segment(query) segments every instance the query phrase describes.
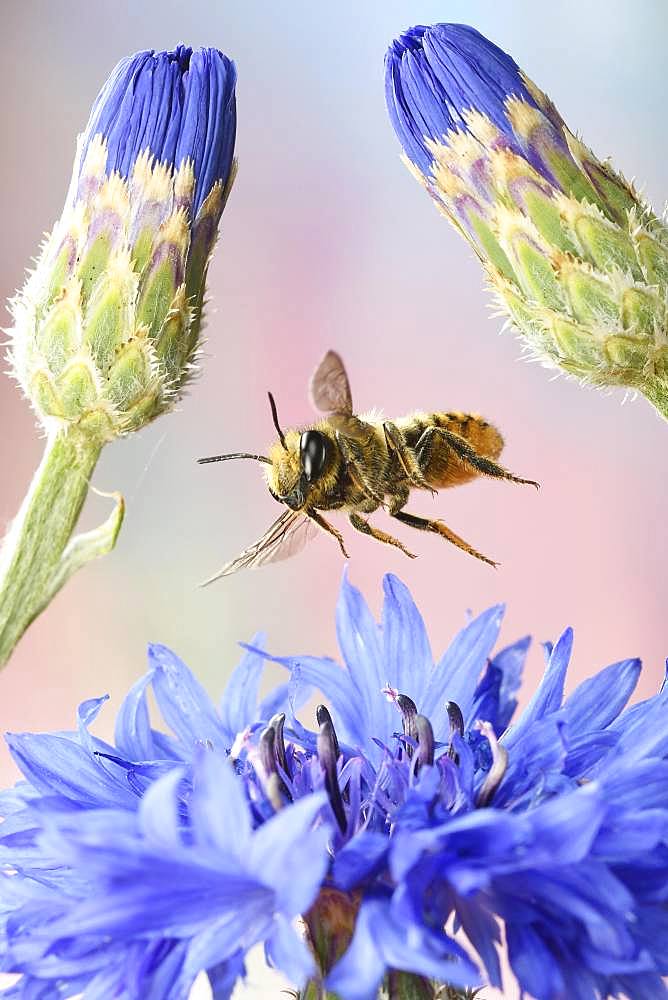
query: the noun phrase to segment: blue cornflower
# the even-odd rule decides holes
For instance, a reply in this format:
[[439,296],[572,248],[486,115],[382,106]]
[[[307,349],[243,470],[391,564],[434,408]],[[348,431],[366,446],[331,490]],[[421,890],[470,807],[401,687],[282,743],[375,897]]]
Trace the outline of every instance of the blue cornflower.
[[[161,646],[151,649],[151,671],[130,692],[119,714],[115,747],[93,739],[87,729],[102,700],[83,703],[78,733],[12,737],[10,746],[28,781],[3,794],[0,857],[7,870],[3,883],[4,969],[24,973],[13,996],[68,995],[84,988],[97,997],[182,997],[200,969],[207,969],[216,997],[228,997],[249,947],[262,940],[268,959],[301,988],[310,976],[347,1000],[372,1000],[386,976],[428,995],[432,981],[460,988],[501,981],[499,957],[503,922],[508,961],[522,989],[540,1000],[590,1000],[620,993],[641,1000],[666,994],[668,919],[668,733],[664,724],[668,691],[625,709],[641,670],[638,660],[623,660],[580,685],[566,701],[562,692],[573,640],[569,630],[550,648],[544,677],[523,713],[513,719],[528,639],[492,655],[503,611],[496,607],[470,622],[435,665],[421,618],[406,588],[392,576],[385,578],[385,604],[379,629],[358,591],[344,579],[336,623],[345,666],[311,657],[280,658],[291,679],[263,709],[255,707],[263,651],[253,645],[235,674],[222,712],[217,712],[185,666]],[[316,684],[332,706],[318,706],[316,733],[302,727],[293,713]],[[145,698],[151,686],[173,737],[150,728]],[[304,917],[305,938],[295,937],[290,921]]]

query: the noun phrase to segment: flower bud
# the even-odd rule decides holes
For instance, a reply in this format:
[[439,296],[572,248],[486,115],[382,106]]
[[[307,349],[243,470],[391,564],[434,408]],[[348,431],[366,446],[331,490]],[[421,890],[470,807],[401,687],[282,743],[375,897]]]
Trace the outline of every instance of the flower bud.
[[630,184],[605,161],[601,161],[571,133],[548,97],[528,79],[511,57],[469,26],[453,24],[413,27],[392,44],[386,58],[386,93],[389,116],[405,151],[407,163],[443,212],[472,245],[485,268],[503,311],[508,314],[536,358],[593,384],[626,386],[643,392],[664,416],[668,416],[668,343],[666,339],[666,296],[668,292],[668,230]]
[[234,173],[233,157],[236,125],[234,64],[218,50],[180,47],[171,52],[143,51],[120,62],[99,94],[84,133],[80,135],[70,188],[63,213],[45,243],[34,271],[13,303],[14,327],[11,354],[14,373],[44,424],[89,427],[104,441],[141,426],[170,407],[191,374],[199,340],[206,274],[222,212]]

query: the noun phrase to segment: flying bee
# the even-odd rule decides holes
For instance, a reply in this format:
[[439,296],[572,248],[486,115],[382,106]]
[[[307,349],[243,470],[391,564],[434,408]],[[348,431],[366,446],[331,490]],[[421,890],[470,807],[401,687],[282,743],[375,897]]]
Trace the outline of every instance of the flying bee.
[[418,530],[433,532],[479,560],[497,565],[454,533],[441,520],[419,516],[404,509],[413,490],[435,491],[463,484],[481,475],[539,487],[537,483],[513,475],[497,463],[504,441],[497,429],[478,415],[455,412],[416,413],[390,422],[374,415],[355,416],[348,378],[341,357],[329,350],[317,368],[310,382],[310,397],[316,409],[328,415],[308,428],[281,430],[273,395],[269,393],[271,412],[278,439],[267,455],[236,453],[198,459],[202,464],[243,458],[265,463],[267,484],[272,497],[287,508],[260,539],[208,580],[206,584],[244,568],[251,568],[284,559],[300,551],[320,530],[334,536],[347,559],[343,536],[320,512],[334,510],[346,511],[351,527],[415,558],[400,540],[371,524],[366,516],[383,507],[396,520]]

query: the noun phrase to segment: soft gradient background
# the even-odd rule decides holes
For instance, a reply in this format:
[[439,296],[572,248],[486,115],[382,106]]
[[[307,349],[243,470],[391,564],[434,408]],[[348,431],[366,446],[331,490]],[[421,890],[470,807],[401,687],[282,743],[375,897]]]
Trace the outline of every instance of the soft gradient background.
[[[115,705],[144,668],[146,641],[170,643],[216,694],[238,657],[235,642],[264,627],[273,651],[335,653],[333,613],[342,567],[337,546],[324,537],[294,561],[226,580],[203,591],[196,584],[261,534],[278,510],[249,463],[198,468],[193,459],[214,452],[263,448],[272,435],[265,390],[274,389],[283,423],[309,421],[306,381],[322,353],[333,346],[346,358],[358,407],[380,406],[392,417],[419,407],[477,409],[501,427],[508,444],[503,459],[512,470],[542,482],[542,491],[483,481],[437,498],[417,497],[412,509],[440,513],[454,529],[503,565],[495,571],[435,539],[401,530],[421,557],[414,561],[347,530],[351,576],[378,609],[381,577],[389,569],[409,583],[429,625],[435,651],[440,652],[468,612],[507,601],[506,640],[529,631],[538,639],[554,638],[567,623],[576,627],[572,684],[614,659],[639,654],[645,663],[641,693],[652,693],[661,681],[668,647],[665,606],[668,429],[642,400],[622,406],[618,396],[605,397],[519,361],[520,345],[491,319],[478,265],[403,166],[383,105],[383,54],[392,36],[414,22],[469,21],[506,48],[552,97],[571,127],[638,181],[659,208],[668,189],[665,54],[668,7],[659,0],[561,0],[559,4],[445,2],[258,0],[249,3],[97,0],[17,0],[1,5],[3,48],[0,294],[5,299],[22,281],[24,267],[62,207],[75,140],[99,87],[118,58],[138,48],[207,44],[224,48],[238,63],[238,179],[224,217],[221,243],[211,270],[209,340],[202,378],[176,414],[106,450],[93,481],[100,490],[122,490],[128,502],[127,520],[114,553],[78,575],[26,635],[0,680],[0,720],[3,730],[58,729],[71,726],[78,701],[109,691],[113,700],[98,729],[109,735]],[[43,449],[30,410],[8,378],[0,380],[0,521],[10,522]],[[90,525],[106,516],[107,506],[96,497],[85,514]],[[15,769],[2,749],[2,784],[14,780]],[[541,656],[533,650],[531,683],[540,675]]]

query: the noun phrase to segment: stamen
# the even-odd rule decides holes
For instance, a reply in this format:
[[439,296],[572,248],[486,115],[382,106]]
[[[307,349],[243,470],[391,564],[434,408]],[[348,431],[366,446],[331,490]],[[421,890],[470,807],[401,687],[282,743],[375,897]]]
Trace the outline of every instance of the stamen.
[[320,724],[320,728],[317,739],[317,749],[320,765],[324,774],[325,786],[333,812],[342,833],[346,831],[347,823],[346,815],[338,782],[337,763],[339,752],[338,740],[328,711],[323,706],[319,706],[316,714]]
[[476,800],[476,807],[481,808],[490,804],[507,770],[509,758],[507,750],[498,742],[492,726],[489,722],[479,721],[474,725],[485,737],[489,742],[492,754],[492,764],[478,793]]
[[[402,725],[404,735],[408,737],[410,741],[417,742],[418,736],[415,726],[415,720],[418,714],[417,707],[410,697],[401,693],[388,686],[382,690],[388,696],[388,700],[393,701],[402,714]],[[413,747],[411,742],[406,741],[405,746],[406,752],[409,759],[413,757]]]
[[274,754],[275,736],[275,730],[269,725],[261,734],[258,747],[261,766],[266,776],[269,777],[272,773],[276,773],[276,763]]
[[434,736],[432,727],[428,718],[420,714],[416,714],[413,721],[413,724],[417,742],[417,746],[415,770],[416,774],[423,765],[433,765],[434,761]]
[[274,755],[276,763],[279,769],[283,771],[288,777],[292,777],[288,766],[284,738],[285,713],[275,714],[269,722],[269,726],[273,729],[275,734],[274,747]]
[[264,785],[267,796],[275,809],[281,807],[285,801],[291,798],[289,791],[279,773],[277,764],[276,729],[270,724],[261,734],[258,747],[260,761],[265,780]]
[[269,776],[264,785],[267,798],[275,811],[277,812],[283,808],[285,804],[285,800],[282,792],[285,787],[278,774],[272,772]]
[[460,708],[457,703],[449,701],[445,705],[448,716],[450,725],[450,740],[447,753],[449,758],[456,763],[460,761],[453,744],[453,737],[456,734],[463,738],[465,725],[463,715]]
[[399,694],[396,700],[397,705],[401,712],[405,731],[412,729],[414,721],[417,715],[417,707],[410,697],[403,694]]
[[392,687],[389,682],[381,689],[381,693],[384,694],[389,702],[396,703],[399,696],[399,692],[398,689]]
[[325,705],[320,704],[316,708],[316,719],[319,726],[321,726],[327,722],[331,725],[335,746],[335,760],[337,760],[340,755],[340,749],[336,733],[331,715],[329,711]]

